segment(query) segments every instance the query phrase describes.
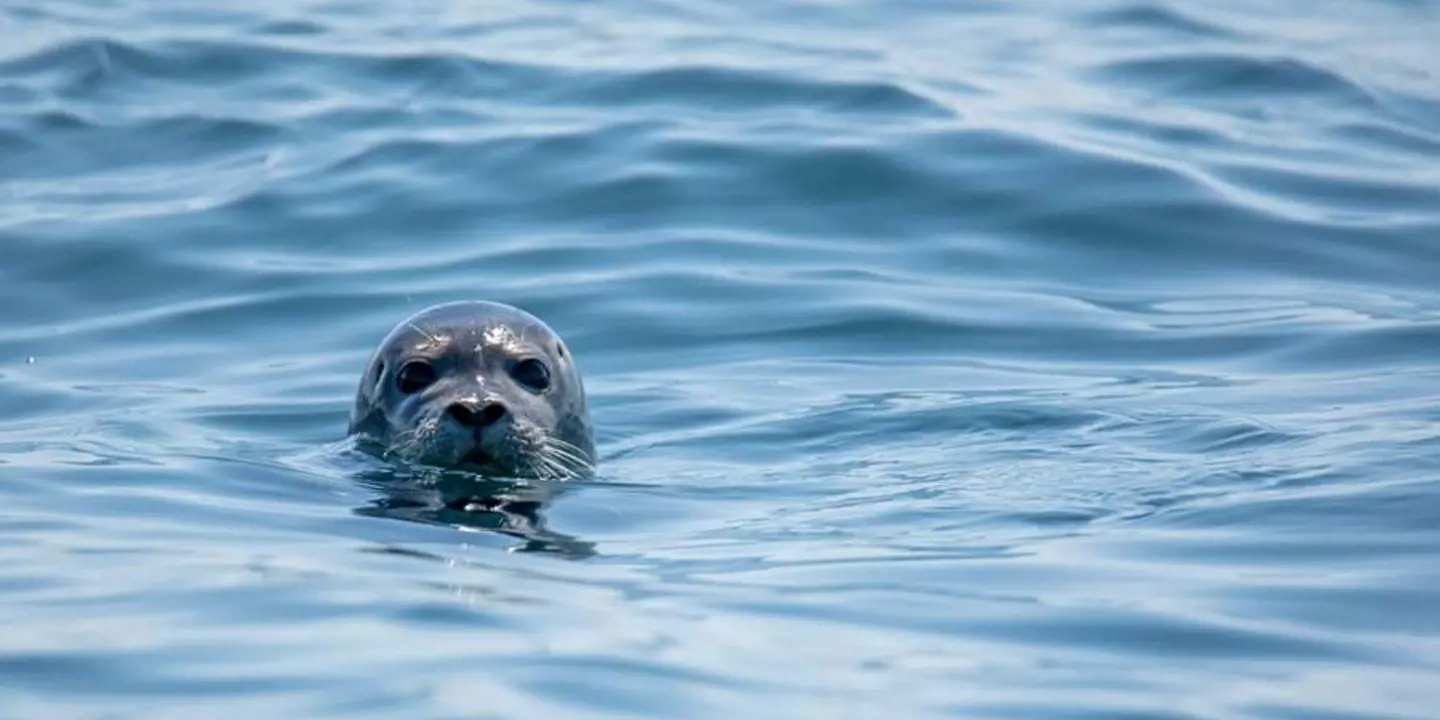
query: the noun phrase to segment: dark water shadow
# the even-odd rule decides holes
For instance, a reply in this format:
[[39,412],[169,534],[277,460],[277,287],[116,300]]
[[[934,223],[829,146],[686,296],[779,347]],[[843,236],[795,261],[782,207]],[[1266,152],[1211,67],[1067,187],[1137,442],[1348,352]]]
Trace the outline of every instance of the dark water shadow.
[[424,468],[369,468],[356,472],[356,480],[380,494],[367,504],[353,509],[357,515],[400,520],[424,524],[480,530],[519,539],[522,543],[511,548],[515,551],[541,553],[571,560],[584,560],[598,555],[594,544],[547,528],[544,509],[566,490],[559,484],[490,479],[472,473]]

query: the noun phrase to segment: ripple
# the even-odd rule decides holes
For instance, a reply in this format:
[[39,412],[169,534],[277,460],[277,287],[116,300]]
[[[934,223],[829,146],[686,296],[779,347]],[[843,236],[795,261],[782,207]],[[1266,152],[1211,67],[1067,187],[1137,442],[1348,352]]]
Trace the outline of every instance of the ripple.
[[134,83],[142,79],[196,79],[191,73],[197,71],[212,81],[235,81],[258,75],[266,68],[269,59],[265,54],[236,52],[231,48],[219,44],[178,42],[155,45],[129,43],[108,38],[84,38],[50,45],[25,56],[0,62],[0,77],[44,80],[59,97],[70,99],[90,97],[103,92],[109,87]]
[[142,43],[90,37],[52,44],[24,56],[0,62],[0,77],[44,84],[62,98],[77,100],[98,97],[107,92],[141,90],[150,81],[172,82],[202,88],[225,86],[257,90],[252,85],[268,83],[273,72],[283,68],[302,76],[335,80],[343,87],[360,91],[382,88],[404,91],[412,96],[475,96],[507,91],[520,92],[535,87],[538,77],[531,67],[447,53],[366,53],[355,47],[339,53],[330,48],[323,52],[269,43],[210,40],[174,40]]
[[[794,716],[1177,717],[1425,716],[1435,704],[1436,410],[1438,141],[1425,72],[1431,17],[1420,7],[1092,1],[1087,4],[807,2],[783,8],[671,0],[614,5],[398,3],[382,0],[217,6],[22,0],[0,12],[12,43],[0,52],[0,436],[0,595],[9,623],[0,651],[7,712],[36,717],[209,704],[259,716],[475,715]],[[559,328],[582,365],[604,460],[598,482],[555,489],[396,466],[359,452],[343,435],[358,371],[386,330],[423,306],[467,297],[514,302]]]
[[1359,142],[1372,147],[1380,147],[1394,155],[1406,159],[1417,156],[1440,156],[1440,133],[1427,131],[1414,127],[1391,123],[1350,121],[1336,123],[1330,130],[1346,141]]
[[715,67],[668,67],[635,73],[614,74],[587,85],[584,91],[573,96],[569,101],[606,106],[657,103],[680,105],[693,113],[698,107],[708,111],[751,112],[761,107],[791,106],[806,113],[827,112],[869,116],[873,114],[926,118],[949,118],[952,114],[942,106],[895,84],[872,82],[824,82],[776,74]]
[[1160,57],[1150,56],[1109,62],[1097,68],[1100,78],[1113,82],[1144,83],[1167,97],[1189,99],[1210,99],[1250,101],[1257,96],[1275,98],[1310,97],[1339,105],[1374,109],[1379,105],[1372,92],[1335,70],[1294,57],[1274,56],[1254,56],[1214,53],[1179,53]]
[[1239,185],[1260,189],[1273,197],[1279,196],[1296,203],[1303,203],[1322,210],[1326,217],[1343,222],[1348,219],[1386,218],[1392,223],[1440,224],[1440,212],[1428,212],[1420,208],[1440,207],[1440,191],[1408,179],[1399,179],[1378,175],[1368,177],[1353,170],[1342,174],[1336,169],[1300,169],[1268,167],[1251,163],[1212,163],[1219,175]]
[[1151,3],[1128,3],[1117,7],[1094,11],[1085,16],[1084,21],[1105,28],[1120,28],[1179,37],[1213,39],[1217,38],[1234,39],[1240,35],[1233,30],[1196,17],[1191,13],[1161,4]]
[[264,22],[255,28],[256,34],[263,36],[279,36],[283,37],[300,36],[315,36],[324,35],[328,30],[327,26],[321,22],[305,19],[283,19]]
[[[123,184],[136,193],[147,191],[173,194],[175,185],[167,178],[143,177],[145,167],[165,167],[170,174],[177,167],[191,167],[193,173],[216,174],[224,168],[203,167],[203,163],[228,162],[235,171],[257,173],[261,168],[255,153],[278,139],[283,132],[273,124],[233,118],[186,115],[157,118],[110,127],[81,116],[57,116],[49,112],[27,117],[17,132],[24,137],[54,136],[58,132],[67,136],[64,146],[34,144],[29,155],[11,158],[0,167],[14,168],[11,176],[17,180],[8,186],[13,197],[24,199],[99,194],[98,200],[116,202],[104,194]],[[104,156],[107,167],[102,173],[85,175],[99,156]],[[118,148],[116,140],[139,133],[139,139]]]

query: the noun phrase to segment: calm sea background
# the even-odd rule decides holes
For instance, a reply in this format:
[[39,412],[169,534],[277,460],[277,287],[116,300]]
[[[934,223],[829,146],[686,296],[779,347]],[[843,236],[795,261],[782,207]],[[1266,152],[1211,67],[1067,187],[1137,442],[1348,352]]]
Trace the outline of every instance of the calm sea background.
[[[618,0],[614,2],[0,0],[0,718],[1124,718],[1440,718],[1440,3],[1433,1],[1007,2]],[[603,459],[598,479],[562,490],[509,487],[391,466],[353,451],[343,439],[349,404],[368,353],[395,323],[430,303],[492,298],[534,311],[566,337],[584,371]],[[451,507],[471,494],[512,500],[489,511]]]

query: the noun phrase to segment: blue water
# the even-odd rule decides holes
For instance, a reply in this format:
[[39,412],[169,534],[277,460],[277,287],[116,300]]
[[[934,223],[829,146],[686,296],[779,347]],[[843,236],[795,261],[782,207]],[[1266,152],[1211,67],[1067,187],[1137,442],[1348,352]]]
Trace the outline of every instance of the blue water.
[[[1008,2],[575,2],[4,0],[0,12],[0,710],[4,718],[1440,718],[1440,13],[1436,1]],[[558,491],[414,474],[354,451],[343,438],[350,400],[369,352],[398,320],[433,303],[472,298],[507,301],[536,313],[565,336],[585,375],[603,461],[596,479]],[[513,502],[467,512],[446,503],[481,491]]]

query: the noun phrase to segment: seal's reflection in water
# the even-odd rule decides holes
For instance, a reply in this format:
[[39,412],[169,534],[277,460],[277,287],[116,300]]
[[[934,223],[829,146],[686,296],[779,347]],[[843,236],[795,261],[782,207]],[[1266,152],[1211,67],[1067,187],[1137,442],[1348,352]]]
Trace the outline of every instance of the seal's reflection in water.
[[564,490],[559,484],[488,479],[467,472],[426,469],[367,469],[359,473],[358,480],[382,494],[369,504],[355,509],[356,513],[364,516],[389,518],[427,524],[483,530],[520,539],[523,543],[512,548],[516,551],[546,553],[567,559],[582,560],[596,555],[594,544],[546,528],[543,510]]

